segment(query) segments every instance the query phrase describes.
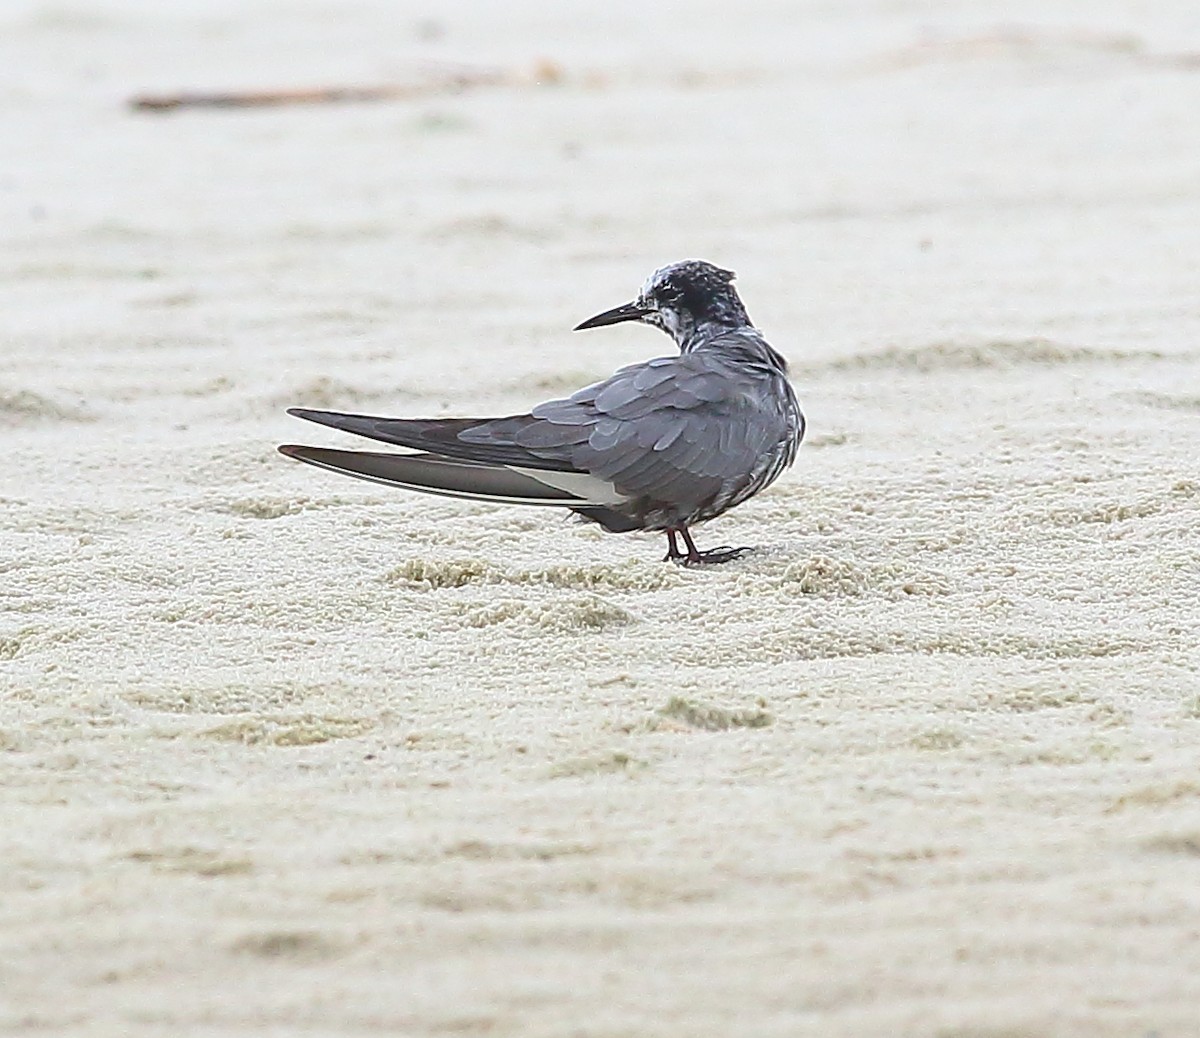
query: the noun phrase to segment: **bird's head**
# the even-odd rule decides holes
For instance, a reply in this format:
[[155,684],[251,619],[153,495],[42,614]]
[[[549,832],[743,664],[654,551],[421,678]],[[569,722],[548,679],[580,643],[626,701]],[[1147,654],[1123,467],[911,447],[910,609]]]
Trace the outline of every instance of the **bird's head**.
[[665,330],[684,351],[707,331],[743,327],[751,323],[733,284],[735,274],[702,260],[686,260],[659,268],[648,278],[634,301],[599,314],[579,324],[576,331],[630,321],[638,321]]

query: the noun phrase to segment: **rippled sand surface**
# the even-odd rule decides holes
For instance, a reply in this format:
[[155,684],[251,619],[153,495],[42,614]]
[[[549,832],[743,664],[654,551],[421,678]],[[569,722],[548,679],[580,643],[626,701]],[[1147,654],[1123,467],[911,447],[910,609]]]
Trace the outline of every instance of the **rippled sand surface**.
[[[687,14],[640,5],[301,3],[32,3],[2,14],[0,428],[7,451],[0,486],[0,1032],[16,1035],[936,1036],[940,1038],[1177,1037],[1200,1029],[1200,135],[1200,25],[1189,3],[985,3],[692,5]],[[701,545],[754,543],[761,551],[730,567],[696,573],[663,565],[660,537],[606,535],[547,514],[411,496],[288,463],[277,442],[348,443],[283,415],[288,404],[413,415],[515,412],[670,346],[649,328],[569,332],[578,320],[628,299],[652,267],[691,255],[735,268],[751,315],[790,360],[811,429],[795,468],[771,490],[700,532]],[[414,95],[390,103],[141,114],[125,103],[138,92],[416,82]],[[419,85],[451,64],[512,70],[511,82],[442,94]]]

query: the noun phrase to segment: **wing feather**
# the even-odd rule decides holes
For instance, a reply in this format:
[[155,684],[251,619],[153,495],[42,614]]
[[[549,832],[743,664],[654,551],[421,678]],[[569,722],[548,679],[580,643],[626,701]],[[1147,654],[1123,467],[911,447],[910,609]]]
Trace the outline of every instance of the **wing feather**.
[[[776,475],[782,466],[763,468],[763,455],[794,438],[795,417],[784,409],[791,389],[780,390],[781,371],[745,363],[734,340],[727,349],[705,349],[622,368],[606,380],[581,389],[569,397],[540,403],[529,414],[493,419],[404,420],[296,409],[290,413],[316,422],[464,463],[504,468],[517,482],[500,487],[511,497],[538,472],[546,473],[540,486],[601,506],[665,512],[685,518],[704,511],[705,504],[736,499],[767,470]],[[549,473],[578,474],[586,482],[574,483],[575,477],[550,479]]]
[[517,470],[509,467],[458,461],[434,455],[352,451],[297,445],[281,445],[279,451],[289,457],[345,475],[431,494],[492,502],[566,507],[613,506],[624,503],[624,497],[616,493],[610,483],[586,473],[547,472],[543,470]]

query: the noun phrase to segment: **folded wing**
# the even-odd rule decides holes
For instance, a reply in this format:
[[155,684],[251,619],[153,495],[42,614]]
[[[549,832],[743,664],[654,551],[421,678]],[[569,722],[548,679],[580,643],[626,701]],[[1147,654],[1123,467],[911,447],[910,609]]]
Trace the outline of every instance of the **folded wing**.
[[718,511],[765,485],[764,464],[790,432],[774,385],[717,355],[698,352],[629,366],[567,398],[539,404],[530,414],[490,419],[395,419],[295,408],[288,413],[334,428],[423,452],[416,455],[365,453],[292,446],[279,448],[290,457],[350,475],[432,493],[494,501],[569,507],[592,517],[589,508],[623,510],[634,529],[645,514],[678,515],[680,522]]

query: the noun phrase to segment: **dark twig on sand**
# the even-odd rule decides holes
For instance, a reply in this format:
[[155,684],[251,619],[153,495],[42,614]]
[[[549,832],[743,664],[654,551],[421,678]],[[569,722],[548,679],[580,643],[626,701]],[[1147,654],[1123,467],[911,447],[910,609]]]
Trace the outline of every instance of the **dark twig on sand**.
[[552,62],[541,61],[528,72],[497,69],[477,69],[456,66],[432,68],[423,80],[411,83],[397,83],[369,86],[324,87],[269,90],[223,91],[186,91],[167,94],[141,95],[130,99],[130,107],[137,111],[165,112],[188,108],[241,108],[381,101],[414,98],[459,92],[486,86],[543,84],[561,82],[562,70]]

